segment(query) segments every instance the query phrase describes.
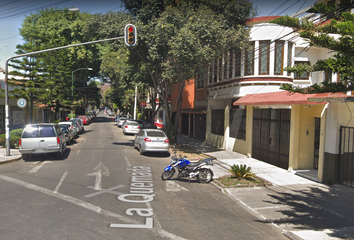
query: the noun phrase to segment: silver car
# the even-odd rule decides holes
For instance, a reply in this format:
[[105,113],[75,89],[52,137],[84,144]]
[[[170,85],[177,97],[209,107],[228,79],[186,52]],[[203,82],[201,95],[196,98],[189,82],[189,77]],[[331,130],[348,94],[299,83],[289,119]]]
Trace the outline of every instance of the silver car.
[[122,131],[124,135],[129,134],[138,134],[140,132],[141,126],[140,128],[139,123],[133,120],[126,120],[123,124],[121,128],[122,128]]
[[78,124],[79,129],[79,133],[82,133],[84,131],[83,120],[79,118],[74,118],[76,119],[70,119],[69,121],[73,122],[77,122]]
[[121,127],[124,122],[124,121],[132,119],[128,117],[120,117],[117,122],[117,126],[120,127]]
[[72,129],[71,129],[69,124],[65,125],[66,124],[63,124],[59,125],[59,126],[64,133],[65,135],[67,144],[69,144],[73,142],[74,138],[74,133]]
[[19,142],[19,150],[22,154],[22,158],[25,160],[29,159],[30,155],[34,154],[53,153],[57,153],[61,159],[66,149],[66,140],[64,132],[60,128],[57,124],[45,123],[40,124],[27,124],[22,133],[21,138]]
[[78,137],[79,129],[78,124],[75,122],[67,121],[65,122],[60,122],[58,123],[59,125],[64,124],[70,124],[70,128],[73,130],[74,134],[74,138],[77,138]]
[[136,135],[134,142],[134,148],[139,149],[140,155],[141,155],[145,152],[168,152],[169,150],[169,140],[166,135],[162,130],[156,129],[141,129],[139,133],[139,134]]

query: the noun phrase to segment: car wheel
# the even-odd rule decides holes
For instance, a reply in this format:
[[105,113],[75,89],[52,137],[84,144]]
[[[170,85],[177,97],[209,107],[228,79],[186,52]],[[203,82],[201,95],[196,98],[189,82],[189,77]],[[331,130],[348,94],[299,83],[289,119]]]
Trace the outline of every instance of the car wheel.
[[61,148],[59,152],[57,154],[60,159],[63,159],[64,154],[63,150],[63,146],[61,146]]
[[141,145],[139,149],[139,154],[142,155],[145,153],[142,151]]
[[30,159],[30,154],[22,154],[22,158],[25,162],[26,161]]

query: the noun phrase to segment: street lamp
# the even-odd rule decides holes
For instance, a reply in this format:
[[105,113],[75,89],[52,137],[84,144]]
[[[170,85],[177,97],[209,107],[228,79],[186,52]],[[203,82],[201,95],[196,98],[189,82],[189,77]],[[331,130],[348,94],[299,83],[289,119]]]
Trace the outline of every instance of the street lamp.
[[[58,11],[66,11],[75,12],[79,12],[79,8],[71,7],[73,8],[65,9],[55,9],[47,11],[41,14],[37,17],[32,19],[32,26],[34,29],[35,25],[35,21],[41,17],[42,16],[48,13]],[[32,123],[33,117],[33,97],[31,92],[30,94],[30,123]],[[34,39],[32,39],[32,46],[34,46]],[[30,62],[32,63],[33,58],[32,57]],[[33,67],[32,65],[31,68]]]
[[[74,87],[73,84],[74,76],[74,72],[76,72],[76,71],[85,69],[90,71],[94,69],[90,68],[80,68],[78,69],[77,69],[73,71],[72,72],[72,79],[71,94],[72,98],[73,96],[73,91]],[[71,108],[71,119],[73,119],[73,111]]]

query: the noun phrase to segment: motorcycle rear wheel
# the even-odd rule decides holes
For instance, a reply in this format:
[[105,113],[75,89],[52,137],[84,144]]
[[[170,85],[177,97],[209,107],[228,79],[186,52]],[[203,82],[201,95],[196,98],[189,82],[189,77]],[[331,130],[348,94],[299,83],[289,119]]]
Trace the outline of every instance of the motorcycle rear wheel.
[[162,175],[161,176],[162,180],[167,180],[171,179],[175,172],[175,169],[172,168],[171,170],[167,171],[163,171]]
[[203,168],[199,170],[199,174],[197,176],[198,182],[201,183],[208,183],[213,179],[213,175],[214,175],[212,170],[207,168]]

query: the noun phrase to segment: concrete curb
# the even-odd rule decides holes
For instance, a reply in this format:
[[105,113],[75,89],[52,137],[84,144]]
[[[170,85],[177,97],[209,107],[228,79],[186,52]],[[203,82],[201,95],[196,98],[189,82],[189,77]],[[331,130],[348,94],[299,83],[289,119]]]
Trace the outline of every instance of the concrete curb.
[[11,159],[3,160],[0,161],[0,165],[12,162],[19,160],[23,157],[21,156],[17,156],[19,157],[15,157]]

